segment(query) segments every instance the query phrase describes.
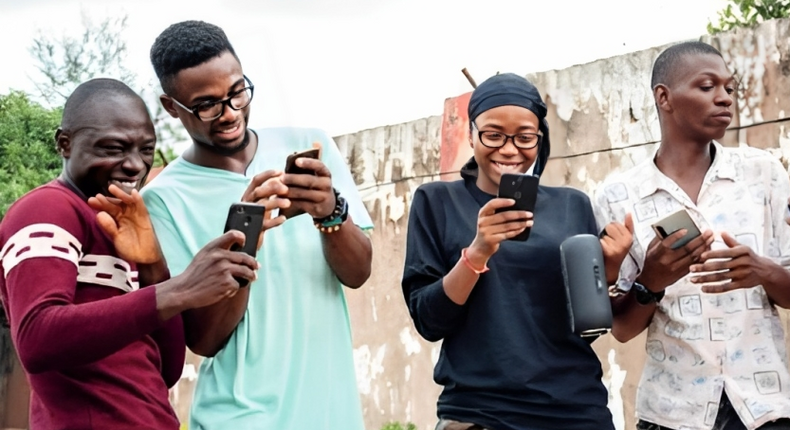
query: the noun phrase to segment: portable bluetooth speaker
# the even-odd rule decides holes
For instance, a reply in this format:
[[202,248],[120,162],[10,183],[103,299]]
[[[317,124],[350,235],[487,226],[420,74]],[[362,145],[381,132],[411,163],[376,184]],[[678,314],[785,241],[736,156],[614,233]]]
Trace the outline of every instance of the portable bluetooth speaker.
[[565,240],[560,246],[562,266],[571,331],[583,337],[594,336],[606,333],[612,326],[612,313],[608,288],[605,276],[605,269],[602,249],[598,237],[587,234],[573,236]]

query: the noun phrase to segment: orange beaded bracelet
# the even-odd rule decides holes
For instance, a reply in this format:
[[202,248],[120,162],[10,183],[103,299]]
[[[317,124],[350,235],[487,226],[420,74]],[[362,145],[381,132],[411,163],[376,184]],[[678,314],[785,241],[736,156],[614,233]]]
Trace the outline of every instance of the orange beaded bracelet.
[[486,263],[484,266],[482,269],[476,269],[472,264],[468,258],[467,255],[467,249],[469,248],[463,248],[461,253],[462,255],[462,260],[465,265],[476,274],[481,274],[489,271],[490,270]]

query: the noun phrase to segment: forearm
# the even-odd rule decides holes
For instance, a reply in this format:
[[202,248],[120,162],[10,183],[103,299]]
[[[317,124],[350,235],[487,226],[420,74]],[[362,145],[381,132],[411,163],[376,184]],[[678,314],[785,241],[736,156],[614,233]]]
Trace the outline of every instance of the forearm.
[[331,233],[322,233],[322,243],[324,255],[329,265],[340,281],[345,285],[351,288],[360,288],[370,276],[372,263],[372,246],[371,241],[363,231],[353,223],[350,217],[342,224],[340,229]]
[[790,272],[784,267],[766,258],[765,259],[765,273],[762,285],[769,299],[778,306],[786,309],[790,308]]
[[618,262],[613,261],[609,258],[604,257],[605,271],[607,285],[612,285],[616,283],[619,277],[620,268],[622,261]]
[[178,315],[166,321],[162,327],[151,334],[151,336],[158,346],[161,359],[161,373],[165,382],[168,387],[174,386],[180,378],[182,373],[185,360],[185,348],[184,328],[181,315]]
[[138,274],[139,286],[144,287],[156,284],[164,281],[170,278],[170,274],[164,258],[162,258],[155,263],[147,264],[137,264]]
[[241,288],[233,297],[219,301],[213,305],[201,308],[186,310],[183,314],[185,336],[187,346],[196,354],[207,357],[211,357],[215,355],[223,348],[245,314],[249,298],[249,288],[254,287],[250,285],[249,287]]
[[156,310],[154,290],[146,288],[134,292],[98,301],[76,304],[39,305],[23,315],[12,329],[17,346],[20,359],[29,373],[37,373],[72,368],[92,363],[118,351],[157,329],[161,324]]
[[455,265],[443,279],[442,284],[444,291],[448,298],[458,305],[464,305],[467,301],[471,293],[478,281],[480,276],[466,264],[470,264],[477,269],[481,269],[486,266],[487,261],[484,257],[477,258],[473,251],[469,251],[472,256],[467,255],[471,262],[465,263],[462,256]]
[[611,299],[613,315],[613,320],[612,335],[620,342],[624,343],[639,335],[650,323],[657,306],[655,303],[644,305],[639,304],[635,299],[635,295],[633,289],[625,294]]

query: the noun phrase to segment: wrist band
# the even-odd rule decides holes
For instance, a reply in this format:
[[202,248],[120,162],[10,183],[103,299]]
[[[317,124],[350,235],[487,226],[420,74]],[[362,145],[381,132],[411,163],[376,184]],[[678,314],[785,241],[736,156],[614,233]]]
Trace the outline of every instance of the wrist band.
[[339,230],[348,217],[348,206],[347,202],[339,193],[336,189],[333,189],[336,204],[332,212],[328,216],[318,219],[314,217],[313,221],[316,228],[323,233],[328,234]]
[[482,269],[476,269],[472,264],[468,258],[467,255],[467,249],[469,248],[463,248],[461,252],[462,258],[463,263],[471,270],[475,273],[477,274],[481,274],[489,271],[490,270],[486,263],[484,266]]

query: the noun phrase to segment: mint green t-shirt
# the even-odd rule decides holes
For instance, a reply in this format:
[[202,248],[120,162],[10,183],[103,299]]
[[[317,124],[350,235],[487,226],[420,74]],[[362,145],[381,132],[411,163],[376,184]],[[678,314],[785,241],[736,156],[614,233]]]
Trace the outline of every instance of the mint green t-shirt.
[[[286,220],[283,225],[267,231],[257,258],[261,265],[258,280],[251,284],[248,308],[228,343],[215,357],[204,359],[200,367],[190,415],[190,430],[236,429],[277,430],[326,429],[363,430],[363,420],[355,376],[349,316],[342,286],[328,265],[323,253],[320,235],[308,214]],[[195,165],[179,158],[172,163],[144,189],[143,196],[173,277],[184,271],[196,253],[207,243],[222,234],[230,204],[239,201],[254,175],[269,169],[283,169],[288,154],[313,147],[313,141],[322,143],[322,160],[331,171],[333,185],[348,201],[350,217],[362,229],[372,228],[372,222],[364,207],[350,172],[333,140],[323,132],[315,129],[274,128],[255,130],[260,144],[246,175]]]

